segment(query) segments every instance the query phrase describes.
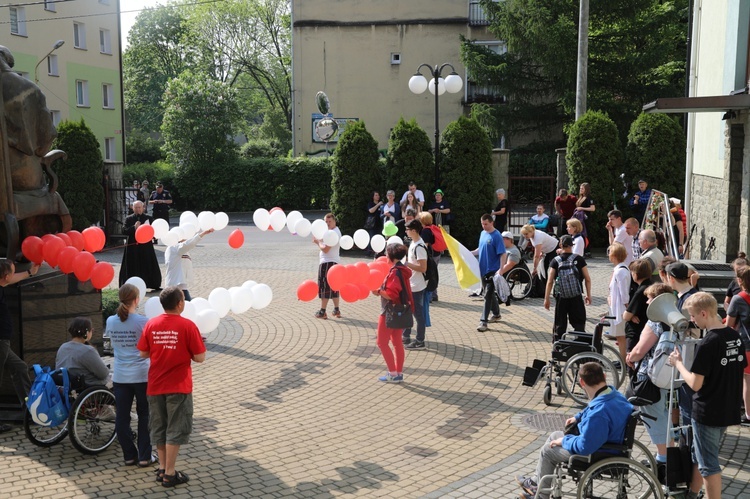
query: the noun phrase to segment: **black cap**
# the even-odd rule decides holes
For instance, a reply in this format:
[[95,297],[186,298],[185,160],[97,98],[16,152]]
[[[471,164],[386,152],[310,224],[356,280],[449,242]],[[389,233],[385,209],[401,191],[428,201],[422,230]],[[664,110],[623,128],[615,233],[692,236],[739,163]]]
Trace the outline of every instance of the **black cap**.
[[573,237],[569,235],[563,235],[560,239],[560,243],[562,248],[571,247],[574,245]]
[[676,262],[668,265],[665,269],[668,275],[669,275],[676,279],[683,281],[687,280],[689,276],[689,269],[687,265],[681,262]]

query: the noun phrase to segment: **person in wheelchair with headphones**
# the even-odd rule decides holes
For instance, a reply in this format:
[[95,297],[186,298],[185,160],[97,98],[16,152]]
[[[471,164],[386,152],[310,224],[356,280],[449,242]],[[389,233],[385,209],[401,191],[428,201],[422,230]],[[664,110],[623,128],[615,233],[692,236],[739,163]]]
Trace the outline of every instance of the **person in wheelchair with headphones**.
[[[566,421],[566,431],[556,431],[551,434],[541,449],[535,476],[518,475],[516,479],[524,492],[519,496],[523,499],[530,499],[536,496],[538,486],[549,487],[549,483],[540,484],[541,478],[553,474],[557,465],[561,463],[567,463],[572,455],[589,455],[599,450],[606,443],[623,443],[627,424],[634,407],[612,386],[607,385],[604,371],[598,362],[589,362],[582,365],[579,372],[580,383],[590,400],[588,406],[580,412]],[[540,491],[539,498],[548,499],[549,495]],[[577,431],[571,429],[577,425]]]

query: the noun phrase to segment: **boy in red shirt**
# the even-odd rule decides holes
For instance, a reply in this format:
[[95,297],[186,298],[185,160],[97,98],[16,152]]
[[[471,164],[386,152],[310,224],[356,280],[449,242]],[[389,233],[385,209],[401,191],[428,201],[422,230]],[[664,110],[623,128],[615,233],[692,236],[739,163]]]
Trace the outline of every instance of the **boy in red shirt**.
[[157,479],[165,488],[188,482],[188,475],[175,470],[175,465],[180,446],[188,442],[192,427],[193,402],[192,397],[192,376],[191,361],[204,362],[206,349],[197,326],[191,321],[181,316],[185,306],[184,294],[179,288],[172,286],[164,289],[160,294],[159,298],[165,313],[148,321],[137,346],[142,357],[151,359],[148,375],[147,393],[150,413],[150,436],[152,444],[157,447],[159,462],[165,467],[157,470]]

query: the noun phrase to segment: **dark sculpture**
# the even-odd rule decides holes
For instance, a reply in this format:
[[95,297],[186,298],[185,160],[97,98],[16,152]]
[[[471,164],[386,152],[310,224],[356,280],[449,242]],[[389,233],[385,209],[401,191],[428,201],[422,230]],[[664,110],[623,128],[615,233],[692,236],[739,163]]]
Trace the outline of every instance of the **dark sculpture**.
[[44,95],[36,85],[13,71],[14,59],[9,49],[0,45],[0,100],[3,104],[0,109],[0,215],[5,230],[0,232],[0,255],[16,261],[20,258],[20,243],[26,236],[68,231],[72,225],[72,220],[68,209],[57,191],[58,179],[50,165],[59,158],[66,159],[64,151],[50,149],[57,134]]

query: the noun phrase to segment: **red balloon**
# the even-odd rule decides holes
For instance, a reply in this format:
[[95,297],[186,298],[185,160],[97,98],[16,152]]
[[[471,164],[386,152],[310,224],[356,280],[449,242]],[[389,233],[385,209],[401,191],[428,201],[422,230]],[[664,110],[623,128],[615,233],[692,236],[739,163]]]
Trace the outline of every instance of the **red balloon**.
[[318,291],[318,286],[316,281],[310,280],[306,280],[299,285],[297,289],[297,296],[300,301],[306,302],[311,301],[317,297]]
[[269,209],[269,214],[279,210],[283,210],[279,207],[273,207],[270,211]]
[[332,266],[327,273],[327,280],[330,288],[334,291],[340,291],[342,288],[349,280],[347,276],[347,270],[345,265],[338,264]]
[[65,274],[69,274],[74,272],[74,261],[75,257],[80,253],[75,247],[69,246],[61,250],[58,256],[57,264],[59,269]]
[[148,242],[152,240],[154,236],[154,230],[152,226],[148,224],[139,226],[136,230],[135,237],[137,242],[143,244]]
[[355,283],[366,284],[369,278],[369,268],[366,262],[361,261],[354,264],[355,270],[354,268]]
[[360,291],[357,285],[351,283],[347,283],[341,288],[340,293],[341,298],[345,301],[351,303],[356,301],[359,299]]
[[362,284],[357,284],[357,286],[359,290],[359,299],[362,300],[367,299],[370,294],[370,291],[366,285]]
[[70,237],[65,233],[56,233],[58,234],[54,234],[65,242],[66,246],[72,246],[72,241]]
[[235,229],[230,235],[228,239],[228,243],[231,248],[236,249],[240,248],[244,243],[244,235],[240,229]]
[[73,264],[75,276],[82,282],[90,280],[93,268],[96,262],[94,257],[91,253],[84,251],[75,256]]
[[369,277],[367,281],[367,287],[371,290],[376,290],[380,288],[383,282],[383,278],[380,271],[375,269],[369,269]]
[[47,234],[42,238],[44,242],[43,253],[44,258],[52,268],[58,265],[59,252],[66,246],[64,241],[55,235]]
[[98,262],[93,267],[91,273],[91,280],[92,286],[96,289],[103,289],[111,283],[114,277],[114,268],[109,262]]
[[378,262],[382,262],[387,264],[389,263],[388,260],[387,256],[380,256],[374,261]]
[[106,238],[101,228],[97,227],[90,227],[86,229],[82,233],[84,240],[84,249],[91,253],[97,252],[103,249]]
[[73,230],[69,230],[67,234],[71,241],[73,247],[74,247],[79,251],[83,251],[85,243],[83,235],[79,231]]
[[41,238],[34,236],[27,236],[23,241],[21,247],[24,257],[35,264],[40,264],[44,261],[43,252],[44,243]]

